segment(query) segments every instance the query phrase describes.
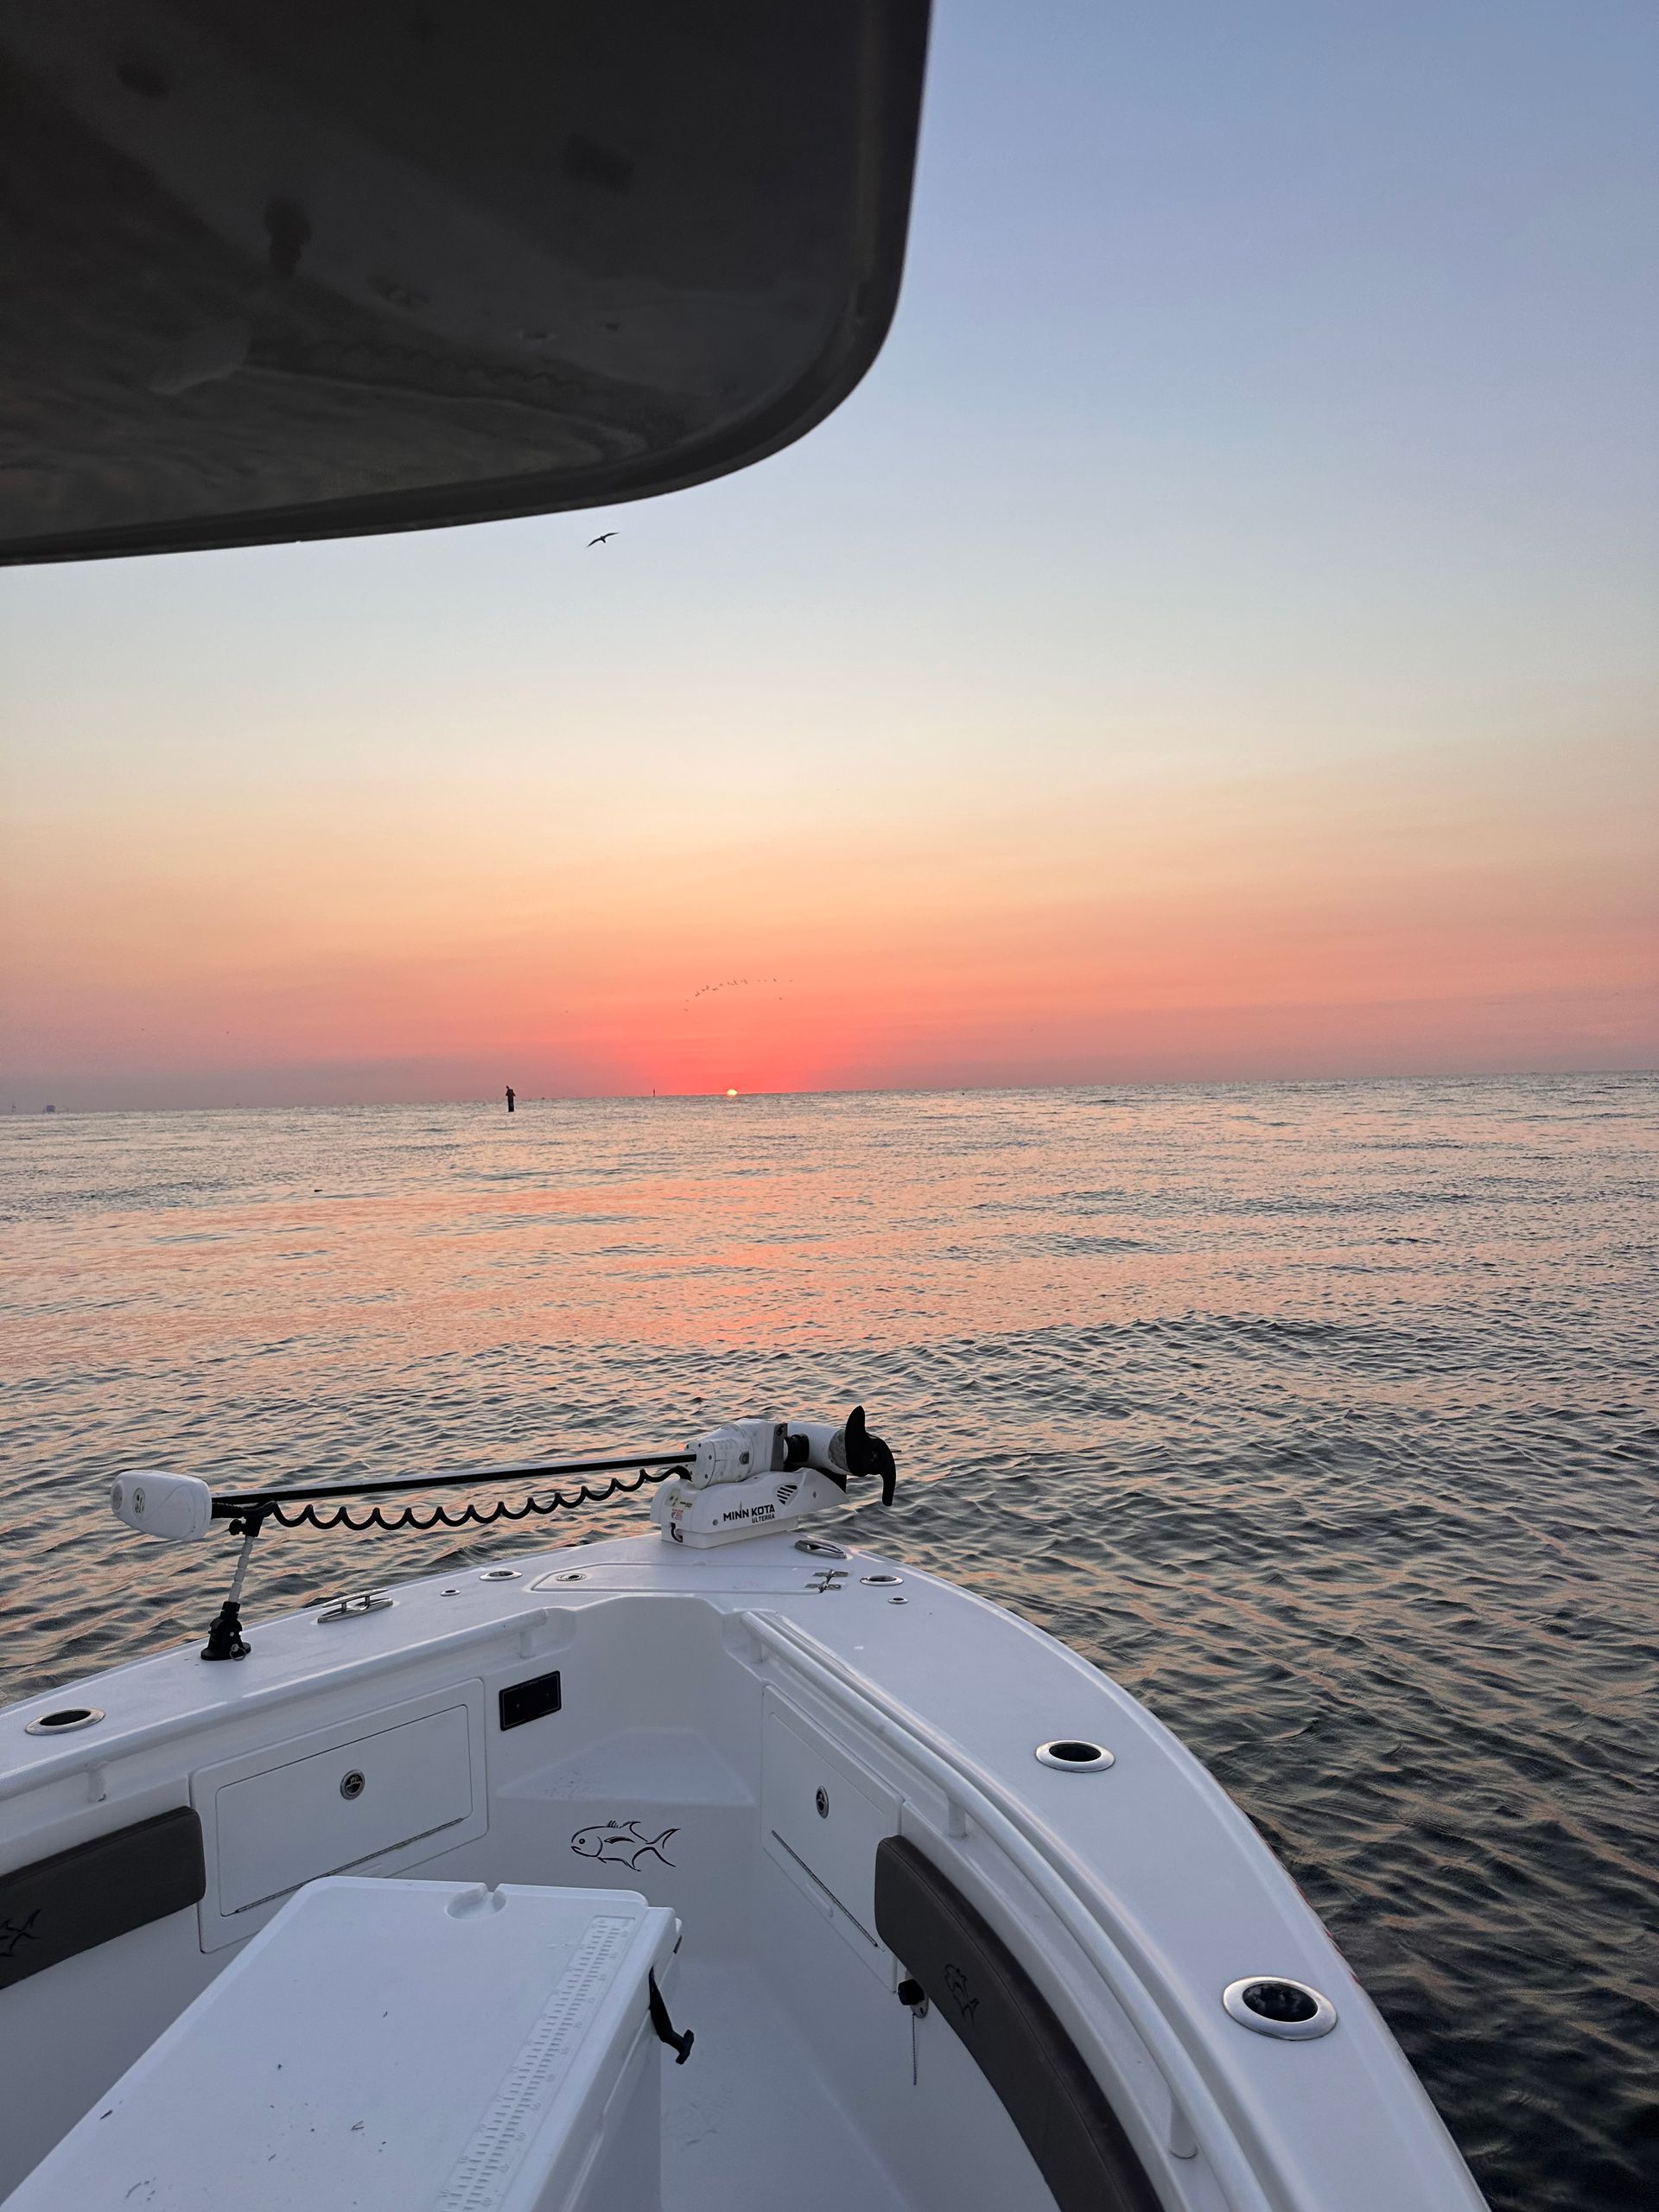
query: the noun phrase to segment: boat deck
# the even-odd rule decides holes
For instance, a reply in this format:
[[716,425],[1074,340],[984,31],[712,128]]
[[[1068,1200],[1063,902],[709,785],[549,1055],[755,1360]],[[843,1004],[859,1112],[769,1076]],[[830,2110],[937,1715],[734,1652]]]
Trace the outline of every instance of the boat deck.
[[664,2068],[663,2212],[726,2212],[786,2201],[792,2212],[914,2212],[845,2108],[836,2101],[822,2066],[758,1973],[736,1964],[685,1964],[674,1997],[676,2015],[697,2035],[688,2064]]

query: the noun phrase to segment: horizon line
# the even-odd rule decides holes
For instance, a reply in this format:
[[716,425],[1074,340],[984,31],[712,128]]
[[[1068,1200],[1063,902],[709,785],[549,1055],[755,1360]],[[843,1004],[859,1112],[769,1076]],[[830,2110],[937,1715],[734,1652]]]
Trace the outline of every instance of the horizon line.
[[[1000,1096],[1064,1093],[1357,1087],[1389,1084],[1479,1084],[1659,1077],[1659,1065],[1645,1066],[1446,1071],[1359,1074],[1098,1078],[1061,1084],[879,1084],[847,1088],[825,1086],[785,1090],[525,1093],[515,1089],[515,1106],[714,1103],[723,1105],[760,1100]],[[475,1108],[499,1112],[504,1093],[467,1094],[440,1098],[373,1098],[162,1105],[65,1106],[49,1101],[38,1105],[8,1104],[0,1119],[86,1118],[128,1115],[329,1112]]]

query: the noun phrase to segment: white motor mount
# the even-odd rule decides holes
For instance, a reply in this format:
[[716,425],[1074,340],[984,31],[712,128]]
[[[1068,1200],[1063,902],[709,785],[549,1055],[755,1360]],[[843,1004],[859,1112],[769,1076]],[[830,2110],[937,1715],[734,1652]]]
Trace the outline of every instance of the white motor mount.
[[666,1541],[703,1548],[788,1528],[829,1506],[846,1503],[849,1478],[868,1474],[880,1478],[883,1503],[891,1503],[894,1481],[893,1456],[883,1440],[869,1434],[860,1407],[842,1424],[752,1418],[725,1425],[688,1447],[688,1471],[665,1479],[653,1498],[650,1515]]
[[668,1541],[694,1548],[709,1547],[786,1529],[825,1507],[847,1503],[844,1491],[820,1472],[809,1467],[794,1473],[765,1474],[715,1488],[694,1489],[682,1478],[671,1478],[661,1485],[652,1500],[650,1516]]

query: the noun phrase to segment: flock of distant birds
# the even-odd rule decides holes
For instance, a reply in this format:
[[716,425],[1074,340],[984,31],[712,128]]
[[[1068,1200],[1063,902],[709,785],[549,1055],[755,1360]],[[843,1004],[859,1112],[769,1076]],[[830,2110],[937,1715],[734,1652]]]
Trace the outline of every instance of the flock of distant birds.
[[[689,1008],[702,997],[738,988],[751,988],[748,978],[711,982],[699,988],[683,1002],[684,1007]],[[754,988],[777,987],[779,978],[758,978]]]

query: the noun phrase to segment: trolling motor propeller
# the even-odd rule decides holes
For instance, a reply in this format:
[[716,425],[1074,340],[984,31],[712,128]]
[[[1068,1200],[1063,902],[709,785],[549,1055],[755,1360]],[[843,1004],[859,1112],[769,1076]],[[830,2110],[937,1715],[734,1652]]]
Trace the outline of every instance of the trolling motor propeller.
[[878,1476],[881,1484],[881,1502],[885,1506],[892,1503],[897,1478],[893,1457],[885,1440],[868,1431],[863,1406],[856,1406],[838,1429],[832,1424],[811,1422],[801,1424],[791,1435],[791,1446],[805,1446],[799,1462],[818,1470],[845,1493],[849,1478]]
[[893,1452],[885,1440],[868,1431],[862,1406],[853,1408],[843,1430],[843,1446],[849,1474],[855,1478],[869,1475],[880,1478],[882,1503],[885,1508],[893,1503],[896,1485],[896,1466]]

